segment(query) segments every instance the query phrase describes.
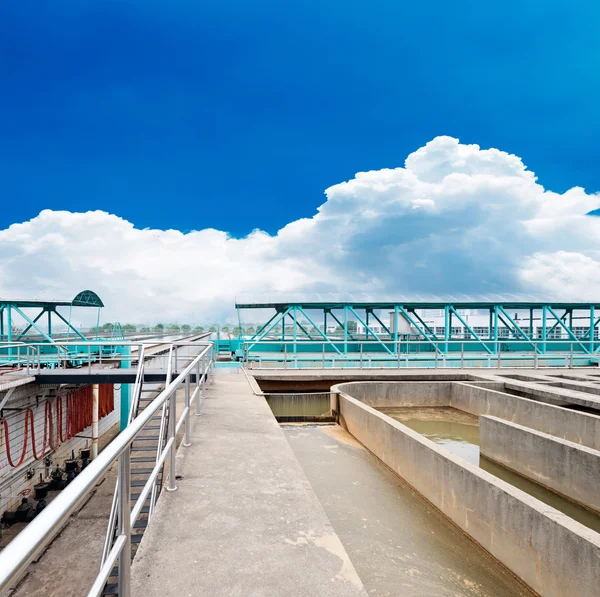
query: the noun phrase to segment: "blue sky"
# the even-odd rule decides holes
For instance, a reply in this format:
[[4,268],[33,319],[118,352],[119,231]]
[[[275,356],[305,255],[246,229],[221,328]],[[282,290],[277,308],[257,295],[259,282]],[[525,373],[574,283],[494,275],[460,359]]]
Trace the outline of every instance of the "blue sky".
[[216,228],[241,237],[257,227],[272,233],[299,217],[311,217],[324,200],[323,190],[364,170],[401,166],[406,156],[439,134],[520,155],[544,187],[560,192],[576,185],[598,192],[598,115],[600,42],[597,30],[600,5],[594,2],[512,1],[496,2],[306,1],[293,3],[274,1],[243,2],[149,1],[94,2],[53,0],[33,3],[4,2],[0,10],[0,202],[0,228],[35,217],[44,208],[78,211],[101,209],[125,218],[139,228]]

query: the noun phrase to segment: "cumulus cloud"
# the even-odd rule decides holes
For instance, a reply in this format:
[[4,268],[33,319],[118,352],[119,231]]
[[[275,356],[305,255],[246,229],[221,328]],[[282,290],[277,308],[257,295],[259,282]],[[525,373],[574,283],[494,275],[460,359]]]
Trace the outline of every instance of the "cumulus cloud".
[[95,289],[107,305],[106,318],[124,321],[190,320],[203,321],[225,317],[232,312],[235,296],[258,298],[265,295],[292,296],[347,292],[364,297],[489,295],[513,293],[546,294],[558,299],[599,299],[600,283],[600,217],[585,215],[600,208],[600,196],[576,187],[560,194],[544,189],[519,157],[498,150],[463,144],[451,137],[438,137],[408,156],[403,167],[358,173],[353,179],[326,189],[326,200],[313,217],[293,221],[273,236],[258,230],[239,240],[221,231],[206,229],[184,233],[172,230],[141,230],[120,217],[100,211],[77,213],[45,210],[28,222],[15,224],[0,232],[0,296],[70,297],[83,288]]

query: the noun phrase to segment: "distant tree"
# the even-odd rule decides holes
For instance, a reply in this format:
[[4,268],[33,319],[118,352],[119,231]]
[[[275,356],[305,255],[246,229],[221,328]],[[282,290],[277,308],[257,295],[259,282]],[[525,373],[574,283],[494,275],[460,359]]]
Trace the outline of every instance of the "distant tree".
[[252,326],[250,326],[246,328],[245,331],[246,334],[253,334],[255,332],[255,328]]
[[112,330],[115,324],[107,322],[101,326],[101,330],[107,332]]
[[194,328],[195,333],[196,332],[202,332],[204,331],[204,327],[199,325]]
[[347,322],[347,327],[349,332],[356,332],[357,330],[357,322],[353,320],[351,320]]
[[242,328],[238,326],[237,326],[232,329],[234,335],[240,336],[242,332]]
[[154,331],[159,332],[165,331],[164,330],[164,326],[161,322],[154,327]]
[[211,332],[216,332],[217,330],[217,329],[215,325],[212,325],[210,326],[208,331]]
[[229,328],[226,324],[225,326],[221,327],[221,331],[226,332],[230,331],[229,330]]
[[191,330],[191,326],[187,324],[183,324],[181,327],[181,331],[186,332],[192,331]]
[[178,324],[172,324],[169,328],[169,330],[175,332],[179,332],[181,328],[180,327]]
[[136,326],[132,324],[124,324],[122,327],[123,332],[136,332],[137,330]]
[[149,327],[142,327],[140,330],[140,332],[149,332],[151,331]]

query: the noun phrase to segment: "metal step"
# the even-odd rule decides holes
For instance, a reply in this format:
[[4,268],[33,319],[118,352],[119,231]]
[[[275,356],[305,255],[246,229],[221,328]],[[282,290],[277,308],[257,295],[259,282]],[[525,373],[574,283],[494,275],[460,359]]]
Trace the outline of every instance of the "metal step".
[[147,480],[131,480],[131,487],[144,487],[146,484]]
[[142,468],[138,469],[134,468],[131,468],[131,474],[151,474],[153,471],[153,469],[149,468]]
[[134,462],[156,462],[156,458],[150,457],[132,457],[131,460],[132,464]]
[[143,535],[144,534],[136,534],[131,536],[131,540],[132,544],[138,544],[141,542]]
[[155,451],[156,453],[156,446],[132,446],[131,449],[132,452],[141,451]]
[[159,439],[159,435],[154,435],[144,436],[140,435],[133,441],[144,441],[157,440]]
[[146,528],[148,525],[148,520],[146,519],[141,519],[143,520],[138,520],[134,523],[134,527],[132,528]]

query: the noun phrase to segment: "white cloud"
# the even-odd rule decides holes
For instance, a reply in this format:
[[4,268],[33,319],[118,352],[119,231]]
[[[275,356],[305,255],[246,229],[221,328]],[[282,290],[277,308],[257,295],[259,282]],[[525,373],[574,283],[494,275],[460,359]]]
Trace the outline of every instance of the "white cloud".
[[496,149],[484,150],[449,137],[438,137],[406,158],[405,167],[358,173],[352,180],[330,187],[317,215],[290,223],[274,236],[256,230],[244,239],[232,239],[223,231],[206,229],[185,234],[172,230],[140,230],[118,216],[99,211],[78,213],[45,210],[28,222],[13,225],[0,232],[0,296],[69,298],[85,287],[96,291],[107,305],[105,319],[128,321],[184,320],[205,321],[231,314],[235,295],[348,292],[370,297],[436,294],[442,296],[466,294],[545,293],[557,298],[583,299],[600,296],[600,218],[584,215],[600,206],[600,196],[576,187],[561,195],[544,189],[519,158]]

